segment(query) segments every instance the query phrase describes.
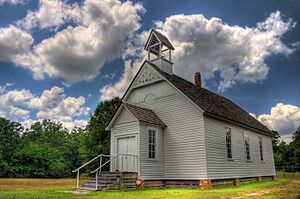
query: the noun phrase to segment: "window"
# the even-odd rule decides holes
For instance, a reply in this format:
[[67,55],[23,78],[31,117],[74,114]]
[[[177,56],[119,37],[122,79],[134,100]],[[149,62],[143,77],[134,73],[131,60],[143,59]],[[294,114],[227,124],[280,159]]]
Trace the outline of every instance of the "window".
[[156,132],[155,130],[149,129],[148,132],[148,143],[149,151],[148,158],[151,159],[155,159],[156,157]]
[[231,134],[231,130],[230,128],[226,128],[226,141],[227,157],[228,159],[232,159],[232,145],[231,147],[232,143]]
[[265,160],[263,158],[263,148],[262,137],[259,137],[259,148],[261,161]]
[[244,133],[244,139],[245,149],[246,155],[246,159],[249,160],[251,159],[250,154],[250,148],[249,135],[246,133]]

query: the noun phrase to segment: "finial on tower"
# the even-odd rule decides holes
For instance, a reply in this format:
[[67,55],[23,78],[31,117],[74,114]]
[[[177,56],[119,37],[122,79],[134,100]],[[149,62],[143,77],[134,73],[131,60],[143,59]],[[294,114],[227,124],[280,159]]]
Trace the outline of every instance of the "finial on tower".
[[173,72],[173,64],[171,61],[172,56],[171,54],[174,49],[173,45],[171,43],[166,36],[153,29],[152,29],[146,43],[144,48],[148,53],[148,60],[157,66],[162,70],[170,74],[174,73]]

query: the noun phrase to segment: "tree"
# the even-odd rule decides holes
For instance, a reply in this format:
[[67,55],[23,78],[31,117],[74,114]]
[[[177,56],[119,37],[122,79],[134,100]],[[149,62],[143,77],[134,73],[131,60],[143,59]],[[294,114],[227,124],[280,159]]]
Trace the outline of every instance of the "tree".
[[0,117],[0,169],[0,177],[7,176],[10,171],[11,166],[11,158],[15,152],[20,142],[20,136],[23,130],[23,128],[21,124],[20,123],[11,121]]
[[30,142],[32,143],[27,143],[23,145],[17,151],[14,156],[16,166],[15,169],[15,173],[14,177],[40,177],[44,178],[49,177],[62,177],[68,175],[67,166],[66,162],[61,153],[56,149],[52,147],[48,144],[44,144],[36,143]]
[[293,150],[293,155],[292,153],[293,161],[293,165],[296,166],[300,167],[300,125],[297,130],[293,133],[293,140],[290,144],[290,145]]
[[88,160],[100,154],[110,154],[110,133],[107,131],[105,129],[110,119],[113,115],[121,102],[121,98],[113,98],[112,100],[101,102],[97,107],[88,124],[86,128],[87,134],[85,142],[85,159]]

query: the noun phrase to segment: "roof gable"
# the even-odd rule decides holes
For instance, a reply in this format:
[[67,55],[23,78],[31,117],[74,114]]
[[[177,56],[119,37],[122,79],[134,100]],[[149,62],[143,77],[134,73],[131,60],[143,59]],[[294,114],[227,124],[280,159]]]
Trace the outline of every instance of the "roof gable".
[[154,112],[150,109],[145,108],[134,105],[127,103],[123,102],[124,106],[133,114],[138,121],[146,123],[163,127],[166,127],[166,124],[157,116],[155,112]]

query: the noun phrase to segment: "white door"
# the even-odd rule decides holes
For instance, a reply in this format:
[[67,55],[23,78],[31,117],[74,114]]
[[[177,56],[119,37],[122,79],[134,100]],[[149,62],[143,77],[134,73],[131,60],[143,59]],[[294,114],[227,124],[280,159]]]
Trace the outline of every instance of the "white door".
[[119,171],[134,172],[138,171],[137,170],[137,146],[136,137],[134,136],[130,137],[119,138],[117,139],[118,145],[118,154],[123,154],[118,157],[118,163],[117,167]]

